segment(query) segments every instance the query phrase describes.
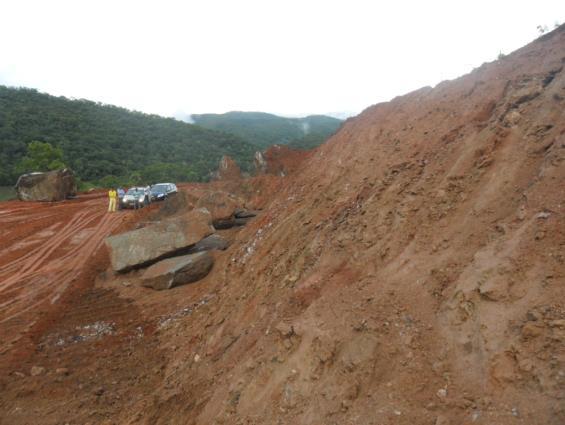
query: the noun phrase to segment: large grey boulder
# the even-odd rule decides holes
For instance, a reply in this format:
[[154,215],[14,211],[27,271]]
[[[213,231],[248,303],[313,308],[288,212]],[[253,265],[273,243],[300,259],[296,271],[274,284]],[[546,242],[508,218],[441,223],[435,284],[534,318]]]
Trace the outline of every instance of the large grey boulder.
[[148,266],[162,259],[183,253],[190,247],[215,232],[212,224],[212,218],[210,212],[204,208],[192,209],[186,214],[138,229],[106,238],[106,244],[110,252],[110,257],[113,269],[118,272],[125,272],[132,269]]
[[229,242],[224,238],[216,233],[201,240],[188,250],[187,254],[189,254],[206,251],[217,250],[226,250],[229,246]]
[[69,169],[63,169],[46,172],[37,172],[21,175],[18,179],[15,187],[18,198],[23,201],[61,201],[76,194],[77,189],[76,182],[73,172]]
[[153,265],[146,270],[142,276],[142,285],[158,290],[169,289],[177,286],[194,282],[204,278],[210,271],[213,265],[214,261],[213,257],[207,252],[198,253],[171,258],[163,260]]
[[209,210],[212,216],[213,224],[216,229],[226,229],[234,226],[235,212],[240,209],[243,202],[242,200],[231,194],[223,191],[215,191],[204,194],[197,202],[196,207],[205,208]]

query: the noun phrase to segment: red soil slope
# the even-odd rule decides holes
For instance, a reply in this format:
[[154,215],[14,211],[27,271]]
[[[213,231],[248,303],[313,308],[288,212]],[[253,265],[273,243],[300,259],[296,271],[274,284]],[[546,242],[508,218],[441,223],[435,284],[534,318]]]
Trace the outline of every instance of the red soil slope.
[[[100,275],[94,287],[36,340],[38,353],[6,369],[0,380],[0,423],[278,424],[565,424],[565,229],[563,215],[565,180],[565,26],[500,60],[480,67],[467,76],[373,106],[345,124],[339,132],[301,164],[295,174],[275,181],[255,181],[272,190],[274,199],[258,217],[233,237],[235,243],[225,252],[216,254],[214,270],[205,280],[163,294],[138,287],[136,274],[124,276]],[[110,294],[84,322],[72,319],[99,292]],[[32,364],[47,368],[43,375],[28,376]],[[96,333],[84,326],[97,319]],[[122,319],[110,320],[117,311],[124,311]],[[247,187],[242,195],[251,198],[254,191]]]

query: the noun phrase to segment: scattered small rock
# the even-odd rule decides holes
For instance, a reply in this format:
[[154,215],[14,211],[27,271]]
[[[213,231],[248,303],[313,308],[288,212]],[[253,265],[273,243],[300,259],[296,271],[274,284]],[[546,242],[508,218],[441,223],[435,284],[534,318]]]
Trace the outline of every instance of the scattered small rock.
[[435,425],[450,425],[450,421],[449,420],[446,416],[442,415],[436,417]]
[[550,327],[557,327],[563,329],[565,329],[565,319],[557,319],[549,322]]
[[99,396],[103,395],[105,391],[105,388],[103,387],[99,387],[94,390],[94,395]]
[[63,368],[57,368],[55,371],[56,374],[59,375],[69,375],[69,369],[67,368],[61,367]]
[[282,322],[277,325],[275,329],[284,337],[288,337],[292,336],[295,332],[293,326],[287,323],[283,322]]
[[543,332],[543,327],[539,326],[536,324],[532,322],[527,322],[522,328],[522,336],[525,338],[534,338],[542,334]]
[[526,217],[526,212],[524,207],[521,207],[518,212],[517,214],[517,218],[520,220],[524,220]]
[[546,219],[550,217],[551,213],[546,211],[545,211],[538,213],[536,216],[537,219]]
[[47,370],[43,367],[38,366],[34,366],[31,368],[30,375],[33,376],[38,376],[43,375],[46,371]]

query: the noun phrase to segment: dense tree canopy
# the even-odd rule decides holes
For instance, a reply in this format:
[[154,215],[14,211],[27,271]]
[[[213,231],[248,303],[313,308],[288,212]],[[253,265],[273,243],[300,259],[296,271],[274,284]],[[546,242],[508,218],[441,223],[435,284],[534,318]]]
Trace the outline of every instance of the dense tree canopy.
[[341,121],[332,117],[320,115],[315,115],[302,118],[288,118],[260,112],[239,112],[235,111],[222,114],[210,114],[192,115],[195,124],[212,129],[232,133],[263,149],[274,144],[291,145],[296,148],[312,148],[321,144],[340,127]]
[[63,161],[63,153],[61,149],[53,146],[51,144],[37,141],[33,141],[27,145],[27,154],[20,160],[16,166],[16,170],[20,173],[23,173],[35,171],[47,171],[59,169],[66,167]]
[[[237,136],[207,129],[175,120],[84,100],[72,100],[40,93],[35,90],[0,86],[0,185],[13,185],[23,166],[29,172],[31,163],[24,158],[30,159],[30,153],[38,149],[47,149],[45,143],[50,145],[60,161],[73,169],[83,181],[99,182],[110,181],[128,182],[135,180],[148,183],[157,180],[185,181],[206,179],[211,171],[216,169],[222,155],[229,155],[235,159],[243,170],[251,168],[255,147]],[[55,165],[52,159],[47,168]],[[39,146],[31,142],[43,142]]]

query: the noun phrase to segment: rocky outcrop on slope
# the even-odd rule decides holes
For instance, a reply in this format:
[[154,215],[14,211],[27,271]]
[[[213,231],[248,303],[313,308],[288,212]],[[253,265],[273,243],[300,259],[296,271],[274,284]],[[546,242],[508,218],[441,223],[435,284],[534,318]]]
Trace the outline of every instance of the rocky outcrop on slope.
[[259,175],[260,174],[266,174],[268,169],[268,165],[266,160],[262,152],[258,151],[256,151],[254,157],[254,163],[255,173]]
[[220,161],[218,170],[212,174],[212,179],[216,180],[229,181],[239,181],[242,177],[241,170],[235,161],[231,157],[224,155]]
[[196,208],[206,208],[211,214],[213,226],[217,229],[226,229],[232,227],[236,224],[235,219],[236,212],[242,211],[243,201],[230,193],[222,191],[214,191],[204,194],[196,203]]
[[18,198],[23,201],[61,201],[76,195],[77,188],[74,173],[69,169],[64,169],[46,172],[36,172],[22,175],[18,179],[15,187]]
[[200,252],[193,254],[175,257],[163,260],[149,267],[143,274],[141,279],[144,286],[159,290],[170,289],[174,287],[194,282],[204,278],[210,271],[213,265],[214,261],[213,257],[207,252]]
[[106,244],[110,252],[110,257],[113,269],[117,272],[125,272],[132,269],[146,266],[168,256],[171,256],[194,245],[215,231],[212,225],[212,217],[209,211],[203,208],[197,208],[181,216],[165,220],[140,229],[112,236],[106,239]]

